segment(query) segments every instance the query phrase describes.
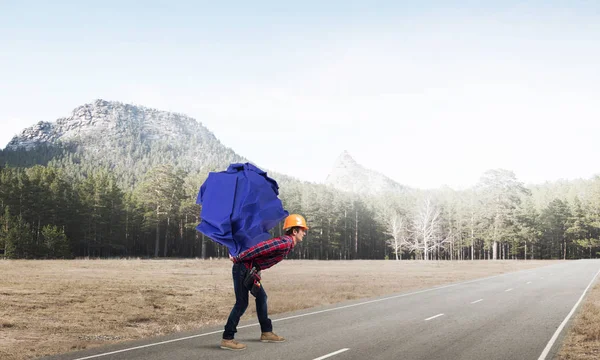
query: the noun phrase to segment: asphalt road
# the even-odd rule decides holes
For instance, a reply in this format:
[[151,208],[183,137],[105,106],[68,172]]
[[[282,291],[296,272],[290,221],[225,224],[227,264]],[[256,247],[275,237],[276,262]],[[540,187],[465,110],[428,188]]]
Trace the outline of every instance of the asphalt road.
[[272,316],[274,331],[288,339],[285,343],[260,343],[260,330],[255,320],[240,324],[236,339],[248,345],[247,349],[237,352],[219,349],[223,326],[218,326],[198,332],[173,335],[78,352],[47,358],[60,360],[159,359],[254,359],[258,360],[273,359],[333,359],[417,359],[504,360],[551,359],[557,350],[573,316],[600,271],[600,260],[580,260],[429,289],[390,296],[350,302],[292,313]]

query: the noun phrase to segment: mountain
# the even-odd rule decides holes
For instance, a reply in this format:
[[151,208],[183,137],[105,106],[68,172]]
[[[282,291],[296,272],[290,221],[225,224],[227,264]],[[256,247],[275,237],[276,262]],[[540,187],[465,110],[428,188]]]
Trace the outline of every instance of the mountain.
[[[114,172],[122,187],[133,187],[154,166],[167,163],[191,173],[205,173],[209,171],[224,170],[230,163],[250,161],[222,144],[215,135],[199,122],[189,116],[136,105],[99,99],[75,108],[70,115],[51,122],[43,121],[25,129],[11,140],[4,150],[0,151],[0,164],[8,164],[13,166],[52,165],[67,169],[72,176],[81,177],[99,167],[107,168]],[[345,150],[336,161],[332,171],[325,183],[343,191],[367,194],[377,194],[389,191],[405,191],[407,188],[384,175],[357,164]],[[262,168],[272,176],[276,177],[280,185],[299,180]]]
[[164,139],[189,141],[193,139],[209,143],[217,141],[213,134],[198,122],[187,116],[144,107],[124,104],[117,102],[111,102],[99,99],[92,103],[80,106],[73,110],[70,116],[58,119],[55,123],[47,122],[41,122],[29,128],[24,129],[19,135],[15,136],[7,146],[7,149],[14,150],[21,148],[30,149],[41,144],[64,142],[79,142],[83,145],[102,145],[112,138],[134,136],[139,135],[141,140],[157,140]]
[[214,169],[223,169],[233,162],[245,162],[249,161],[222,144],[207,128],[194,119],[185,115],[144,107],[99,99],[74,109],[69,116],[58,119],[54,122],[40,122],[24,130],[12,139],[2,152],[2,164],[7,163],[14,166],[27,166],[36,163],[45,165],[50,163],[61,166],[79,166],[75,174],[81,172],[81,168],[93,169],[99,167],[107,167],[124,179],[127,186],[132,186],[152,167],[161,163],[168,163],[191,172],[205,172]]
[[406,192],[409,188],[376,171],[367,168],[357,163],[351,156],[348,151],[344,151],[335,161],[332,170],[326,179],[325,183],[339,190],[369,195],[377,195],[389,192]]

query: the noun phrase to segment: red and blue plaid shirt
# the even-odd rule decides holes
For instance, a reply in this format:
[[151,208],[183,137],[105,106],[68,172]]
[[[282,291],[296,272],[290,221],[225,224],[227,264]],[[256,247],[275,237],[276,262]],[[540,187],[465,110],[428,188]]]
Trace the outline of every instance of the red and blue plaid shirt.
[[248,265],[253,263],[258,266],[262,270],[267,269],[283,260],[288,253],[294,248],[294,242],[292,237],[287,235],[274,238],[262,242],[246,250],[234,257],[234,263],[244,263]]

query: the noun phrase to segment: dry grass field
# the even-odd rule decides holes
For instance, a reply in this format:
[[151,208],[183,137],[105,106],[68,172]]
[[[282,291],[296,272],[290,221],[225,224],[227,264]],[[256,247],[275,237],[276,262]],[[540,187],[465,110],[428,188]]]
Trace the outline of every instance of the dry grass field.
[[[224,259],[214,260],[131,260],[18,261],[0,261],[0,359],[26,359],[99,346],[122,341],[200,328],[204,326],[224,324],[234,301],[230,262]],[[263,284],[269,295],[269,312],[275,314],[353,299],[376,296],[417,289],[547,265],[554,263],[549,261],[482,261],[446,262],[392,261],[297,261],[287,260],[263,272]],[[595,345],[597,350],[599,319],[600,290],[596,287],[594,304],[585,306],[595,314],[576,325],[589,337],[588,327],[595,327]],[[242,320],[255,317],[254,307],[250,305]]]
[[600,283],[597,279],[594,286],[589,291],[573,319],[569,330],[564,340],[564,342],[558,357],[559,360],[571,360],[576,359],[595,360],[600,359]]

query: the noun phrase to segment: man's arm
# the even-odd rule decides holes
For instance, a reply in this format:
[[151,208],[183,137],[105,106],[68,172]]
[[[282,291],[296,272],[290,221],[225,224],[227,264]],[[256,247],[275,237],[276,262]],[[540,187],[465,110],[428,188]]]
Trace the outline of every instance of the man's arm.
[[271,256],[281,252],[287,251],[289,248],[291,239],[284,237],[273,238],[262,242],[248,249],[234,257],[234,262],[238,263],[241,262],[247,262],[251,261],[256,258],[261,257],[266,255]]

